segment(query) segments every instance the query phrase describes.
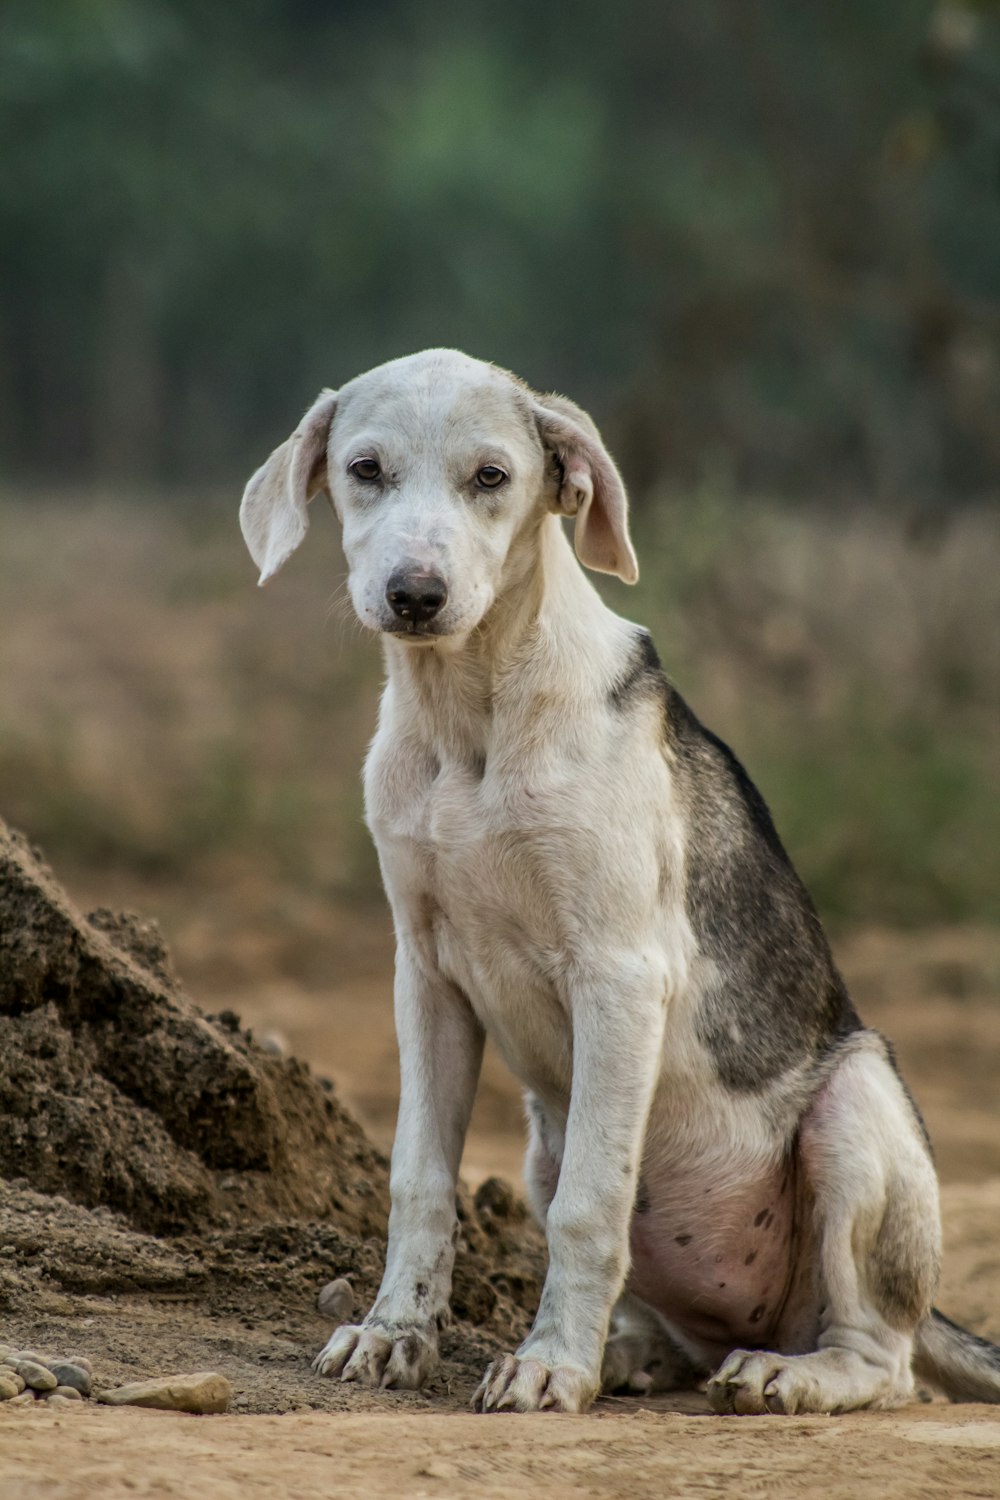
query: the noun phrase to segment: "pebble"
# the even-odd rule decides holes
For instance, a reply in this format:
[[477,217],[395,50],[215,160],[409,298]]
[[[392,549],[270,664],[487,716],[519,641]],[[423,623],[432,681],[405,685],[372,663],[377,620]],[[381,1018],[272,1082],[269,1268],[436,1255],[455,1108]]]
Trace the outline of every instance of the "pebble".
[[31,1390],[26,1390],[12,1399],[6,1404],[12,1407],[19,1406],[35,1405],[35,1395]]
[[7,1401],[19,1395],[24,1390],[24,1381],[11,1371],[10,1375],[0,1373],[0,1401]]
[[93,1376],[93,1366],[88,1357],[74,1354],[67,1357],[65,1362],[73,1365],[85,1371],[88,1375]]
[[128,1384],[114,1390],[96,1392],[96,1399],[104,1404],[129,1405],[203,1414],[223,1413],[227,1410],[231,1395],[231,1383],[223,1376],[215,1372],[199,1372],[188,1375],[165,1376]]
[[65,1384],[61,1384],[56,1387],[54,1391],[48,1394],[46,1400],[52,1400],[57,1397],[76,1402],[82,1401],[84,1398],[79,1389]]
[[355,1307],[355,1294],[350,1282],[344,1278],[338,1278],[324,1286],[320,1291],[317,1298],[317,1305],[320,1313],[335,1322],[346,1322],[352,1317]]
[[287,1037],[280,1030],[275,1029],[265,1032],[259,1039],[259,1044],[264,1051],[275,1056],[284,1057],[289,1054],[290,1048]]
[[72,1387],[83,1396],[90,1396],[92,1388],[92,1381],[90,1372],[70,1361],[57,1361],[53,1360],[48,1363],[47,1367],[57,1379],[58,1387]]
[[66,1394],[62,1394],[57,1390],[46,1395],[44,1404],[49,1407],[64,1409],[74,1409],[83,1402],[79,1394],[67,1388]]
[[24,1379],[26,1386],[40,1392],[46,1392],[54,1390],[59,1383],[55,1374],[47,1368],[31,1359],[22,1358],[16,1366],[16,1373]]
[[458,1468],[453,1464],[443,1459],[432,1459],[415,1470],[417,1477],[428,1477],[443,1480],[451,1480],[458,1476]]

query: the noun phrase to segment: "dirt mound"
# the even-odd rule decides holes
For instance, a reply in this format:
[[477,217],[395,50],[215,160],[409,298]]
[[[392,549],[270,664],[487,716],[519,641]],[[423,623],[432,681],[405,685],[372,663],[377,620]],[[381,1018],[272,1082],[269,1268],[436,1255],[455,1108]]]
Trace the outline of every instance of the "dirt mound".
[[[140,1297],[201,1302],[215,1319],[313,1319],[316,1289],[333,1275],[351,1276],[361,1311],[374,1294],[382,1271],[388,1202],[388,1163],[336,1097],[329,1081],[314,1078],[304,1063],[265,1051],[231,1012],[205,1016],[179,989],[155,925],[106,911],[78,914],[35,850],[0,822],[0,1179],[0,1308],[5,1326],[46,1310],[72,1314],[72,1298]],[[453,1303],[457,1318],[477,1326],[466,1330],[470,1358],[482,1353],[482,1330],[506,1341],[521,1336],[539,1294],[544,1262],[542,1240],[511,1191],[495,1180],[458,1199],[462,1230]]]
[[105,911],[79,916],[33,849],[0,825],[0,1170],[89,1206],[108,1205],[152,1232],[176,1232],[196,1222],[276,1214],[308,1217],[335,1213],[345,1226],[368,1235],[385,1223],[388,1164],[333,1096],[299,1061],[266,1054],[230,1013],[202,1015],[171,979],[165,948],[154,925]]

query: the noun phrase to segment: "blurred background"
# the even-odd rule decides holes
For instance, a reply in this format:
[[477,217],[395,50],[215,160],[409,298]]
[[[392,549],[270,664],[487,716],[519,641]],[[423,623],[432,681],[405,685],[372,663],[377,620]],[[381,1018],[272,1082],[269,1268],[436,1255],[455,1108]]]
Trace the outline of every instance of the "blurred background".
[[[0,813],[37,840],[80,900],[158,912],[190,987],[208,1008],[227,1002],[332,1073],[381,1139],[392,1133],[395,1067],[388,1002],[392,942],[362,811],[358,775],[380,688],[380,651],[349,619],[335,528],[327,512],[281,578],[260,595],[235,522],[242,484],[318,392],[384,359],[430,345],[455,345],[583,402],[599,421],[630,485],[643,578],[637,590],[601,584],[614,608],[650,626],[680,690],[747,763],[828,923],[866,1014],[895,1030],[923,1098],[946,1076],[964,1095],[954,1159],[999,1171],[1000,953],[1000,4],[875,0],[852,6],[769,0],[418,4],[416,0],[248,0],[236,7],[177,0],[4,0],[0,39]],[[491,1058],[477,1120],[478,1160],[516,1170],[517,1097]]]

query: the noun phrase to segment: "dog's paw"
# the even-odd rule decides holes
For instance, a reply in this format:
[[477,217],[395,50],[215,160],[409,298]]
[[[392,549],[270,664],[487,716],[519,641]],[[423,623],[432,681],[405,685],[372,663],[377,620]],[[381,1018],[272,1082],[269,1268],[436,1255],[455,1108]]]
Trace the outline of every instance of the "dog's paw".
[[416,1389],[423,1385],[436,1368],[438,1359],[436,1331],[427,1328],[391,1329],[376,1325],[344,1325],[336,1330],[313,1363],[314,1371],[323,1376],[372,1387],[402,1389]]
[[590,1373],[578,1367],[565,1365],[549,1366],[537,1360],[507,1354],[492,1362],[472,1400],[473,1408],[481,1412],[554,1410],[568,1412],[581,1412],[589,1406],[596,1393],[596,1383]]
[[830,1367],[829,1354],[788,1356],[762,1351],[734,1351],[708,1383],[707,1392],[710,1403],[716,1412],[744,1415],[765,1414],[828,1413],[842,1408],[869,1404],[869,1392],[858,1390],[856,1399],[842,1389]]

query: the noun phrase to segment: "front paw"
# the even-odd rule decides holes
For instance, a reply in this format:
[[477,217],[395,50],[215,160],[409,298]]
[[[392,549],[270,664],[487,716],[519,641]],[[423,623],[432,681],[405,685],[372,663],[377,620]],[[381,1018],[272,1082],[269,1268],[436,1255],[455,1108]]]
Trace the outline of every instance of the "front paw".
[[313,1369],[320,1375],[377,1388],[416,1389],[422,1386],[438,1366],[437,1330],[423,1326],[398,1327],[375,1323],[370,1325],[344,1325],[336,1330],[313,1363]]
[[598,1383],[588,1372],[578,1367],[566,1365],[548,1365],[533,1358],[506,1354],[491,1363],[472,1400],[473,1408],[481,1412],[553,1410],[577,1413],[587,1409],[596,1394]]

